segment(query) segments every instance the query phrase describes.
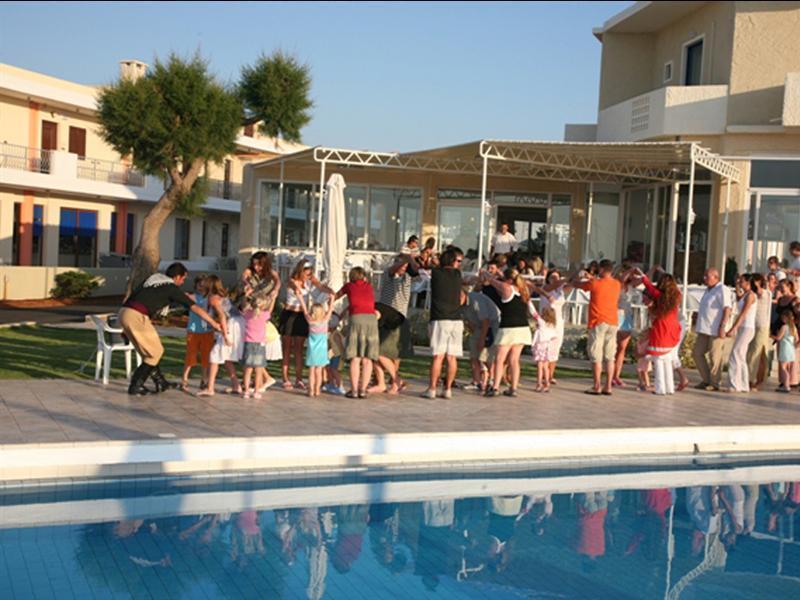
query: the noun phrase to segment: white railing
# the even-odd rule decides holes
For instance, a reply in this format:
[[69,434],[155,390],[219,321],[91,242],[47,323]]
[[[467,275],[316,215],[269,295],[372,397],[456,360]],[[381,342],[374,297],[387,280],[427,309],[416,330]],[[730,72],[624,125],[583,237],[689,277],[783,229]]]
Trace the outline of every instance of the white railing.
[[241,201],[243,196],[242,184],[216,179],[209,178],[209,196],[226,199]]
[[77,177],[79,178],[132,186],[143,187],[145,182],[144,175],[140,172],[123,163],[83,157],[79,157],[77,169]]
[[5,168],[40,173],[50,173],[50,151],[36,148],[29,148],[25,146],[3,143],[0,149],[0,168]]

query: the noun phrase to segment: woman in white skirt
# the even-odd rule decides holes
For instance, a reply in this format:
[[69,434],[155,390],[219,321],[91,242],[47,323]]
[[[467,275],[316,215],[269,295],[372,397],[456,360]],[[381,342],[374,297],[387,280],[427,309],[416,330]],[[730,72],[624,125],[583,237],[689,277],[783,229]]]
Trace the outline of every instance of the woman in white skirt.
[[199,392],[197,396],[213,396],[215,392],[215,381],[220,365],[224,364],[231,379],[232,388],[226,388],[226,392],[240,395],[242,391],[236,372],[236,364],[242,359],[244,347],[244,320],[229,298],[218,276],[210,275],[207,280],[209,289],[208,304],[221,326],[221,332],[216,334],[215,344],[210,353],[209,379],[207,388]]
[[499,385],[505,371],[506,361],[508,364],[511,387],[502,393],[507,396],[517,397],[517,390],[520,378],[520,356],[524,347],[531,344],[532,338],[528,317],[527,303],[530,298],[527,284],[516,269],[507,269],[504,274],[504,280],[493,279],[488,282],[498,290],[501,299],[500,310],[501,314],[500,325],[495,343],[496,349],[496,355],[493,386],[485,392],[487,396],[499,396]]
[[747,358],[747,353],[750,343],[755,335],[755,326],[756,312],[755,307],[756,297],[751,288],[751,282],[748,276],[740,275],[737,280],[737,288],[739,299],[737,306],[738,314],[731,328],[727,333],[727,337],[735,337],[734,345],[730,356],[728,368],[729,384],[729,392],[748,392],[750,379]]

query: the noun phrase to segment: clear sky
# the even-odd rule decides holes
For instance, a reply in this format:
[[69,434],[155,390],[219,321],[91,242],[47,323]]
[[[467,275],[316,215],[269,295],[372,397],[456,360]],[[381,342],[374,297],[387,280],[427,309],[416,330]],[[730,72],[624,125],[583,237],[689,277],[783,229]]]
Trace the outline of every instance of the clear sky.
[[172,52],[188,55],[199,49],[221,81],[236,82],[241,66],[253,62],[259,53],[283,48],[310,66],[312,74],[313,120],[302,132],[305,144],[383,150],[415,150],[483,138],[562,140],[564,123],[595,123],[601,46],[590,31],[632,2],[430,3],[385,3],[101,2],[5,2],[0,5],[0,62],[82,83],[109,83],[117,77],[119,59],[139,59],[149,63]]

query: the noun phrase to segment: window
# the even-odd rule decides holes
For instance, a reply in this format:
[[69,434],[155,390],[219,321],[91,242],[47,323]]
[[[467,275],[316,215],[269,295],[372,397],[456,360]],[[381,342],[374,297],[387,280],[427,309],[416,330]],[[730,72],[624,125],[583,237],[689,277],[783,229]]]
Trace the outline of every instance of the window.
[[230,199],[232,194],[231,175],[231,169],[232,163],[230,159],[226,159],[224,165],[223,197],[225,199]]
[[769,256],[776,256],[786,264],[791,263],[792,257],[789,251],[789,246],[792,241],[800,239],[800,196],[794,193],[772,194],[759,192],[751,195],[750,215],[748,227],[747,259],[751,270],[760,272],[766,269]]
[[243,135],[247,137],[254,137],[255,128],[254,124],[246,124],[243,131]]
[[346,224],[348,240],[348,248],[355,249],[366,249],[367,245],[367,234],[366,230],[368,197],[368,189],[363,186],[355,186],[347,185],[344,192],[345,198]]
[[116,253],[116,242],[118,226],[117,223],[118,218],[118,214],[116,211],[111,213],[109,241],[109,247],[108,249],[109,253]]
[[[133,254],[134,222],[134,215],[131,213],[126,213],[126,219],[125,242],[124,253],[129,256]],[[118,234],[118,212],[111,212],[111,220],[109,242],[109,253],[117,253],[117,247],[116,242]]]
[[[477,257],[477,252],[479,239],[480,209],[481,196],[479,192],[452,190],[439,190],[438,194],[439,204],[438,235],[438,248],[442,249],[449,245],[457,246],[464,251],[466,258],[471,259]],[[488,229],[490,219],[486,218],[484,223]],[[487,237],[484,243],[488,245]]]
[[134,232],[135,216],[131,213],[127,213],[126,226],[125,251],[128,256],[133,255]]
[[670,61],[664,64],[663,82],[666,83],[672,80],[673,68],[673,63],[674,62]]
[[69,129],[69,152],[78,155],[79,159],[84,159],[86,155],[86,129],[70,126]]
[[548,241],[548,261],[554,264],[559,268],[568,268],[570,264],[569,248],[570,244],[571,196],[557,194],[552,196],[550,222],[551,220],[551,235]]
[[178,260],[184,260],[189,258],[190,220],[176,217],[175,222],[174,256],[174,258]]
[[201,249],[201,256],[207,256],[206,248],[207,232],[207,222],[204,220],[202,223]]
[[59,255],[58,262],[59,266],[88,267],[93,267],[96,261],[97,245],[97,212],[84,210],[61,208],[60,213],[59,236]]
[[[33,212],[30,266],[38,266],[42,265],[43,240],[43,205],[34,205]],[[20,260],[21,240],[25,225],[21,224],[21,217],[22,203],[14,203],[12,242],[12,259],[14,265],[21,265]]]
[[227,257],[229,253],[229,223],[222,223],[221,245],[220,256],[223,257]]
[[751,164],[750,188],[785,188],[800,189],[800,160],[754,160]]
[[48,121],[42,121],[41,142],[41,146],[42,150],[57,150],[57,123]]
[[611,192],[607,193],[601,192],[594,192],[591,209],[591,222],[587,245],[587,259],[592,260],[599,260],[605,258],[613,260],[616,258],[617,248],[619,205],[619,194]]
[[700,39],[685,46],[685,68],[684,85],[688,86],[697,85],[701,85],[702,75],[703,45],[703,40]]
[[313,186],[309,184],[284,184],[284,193],[282,235],[281,246],[295,247],[308,246],[314,238],[316,217],[314,210]]

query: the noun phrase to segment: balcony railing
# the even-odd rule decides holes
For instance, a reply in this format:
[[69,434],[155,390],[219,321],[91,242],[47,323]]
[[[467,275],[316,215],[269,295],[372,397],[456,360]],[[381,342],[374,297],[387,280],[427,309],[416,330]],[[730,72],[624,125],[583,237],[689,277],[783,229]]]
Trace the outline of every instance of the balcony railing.
[[242,201],[242,184],[216,179],[209,178],[209,196],[226,199]]
[[0,149],[0,168],[5,168],[40,173],[50,173],[50,151],[36,148],[29,148],[25,146],[3,143]]
[[77,177],[97,181],[140,187],[144,186],[144,175],[140,172],[123,163],[90,158],[80,157],[77,167]]

